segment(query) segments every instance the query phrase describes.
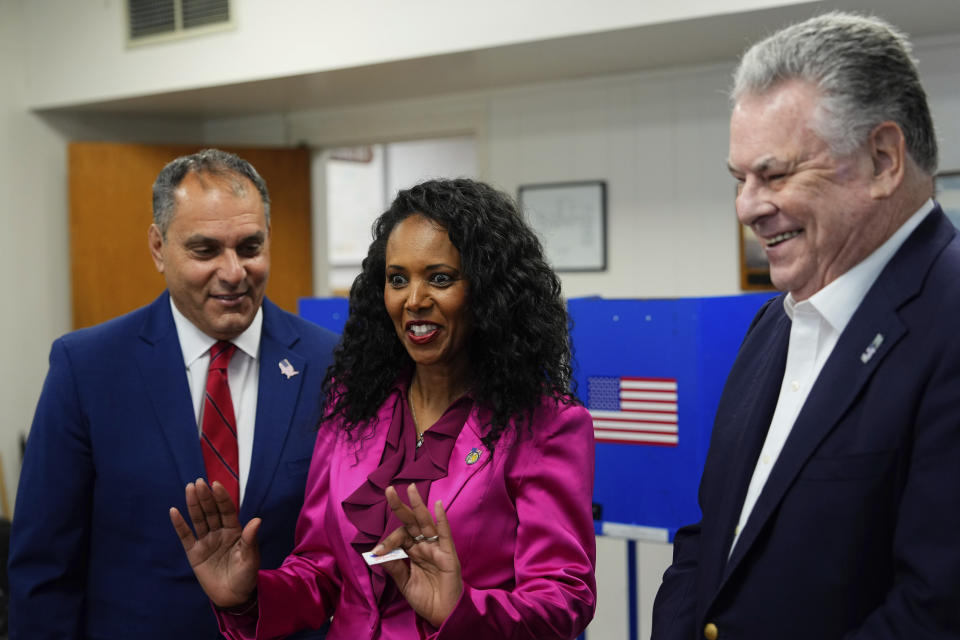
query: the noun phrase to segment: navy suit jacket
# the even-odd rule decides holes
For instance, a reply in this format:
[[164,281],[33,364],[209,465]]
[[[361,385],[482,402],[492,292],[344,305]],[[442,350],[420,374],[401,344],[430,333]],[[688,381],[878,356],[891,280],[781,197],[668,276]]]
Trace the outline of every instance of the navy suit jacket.
[[[210,603],[195,579],[167,511],[173,505],[185,514],[184,485],[205,475],[197,425],[167,292],[151,304],[98,326],[70,333],[53,342],[49,369],[29,437],[18,493],[10,549],[10,638],[16,640],[95,638],[108,639],[206,640],[220,637]],[[263,567],[276,567],[291,550],[320,414],[322,379],[331,360],[336,335],[284,311],[264,299],[258,396],[252,462],[240,513],[242,523],[258,515],[264,519],[259,535]],[[286,358],[300,374],[286,378],[277,364]]]
[[748,332],[723,390],[700,487],[701,522],[676,533],[673,564],[666,572],[654,606],[653,640],[691,640],[704,637],[705,624],[714,623],[721,639],[922,639],[960,638],[960,238],[939,207],[924,220],[886,266],[851,319],[819,375],[731,555],[730,548],[748,485],[776,405],[785,367],[790,325],[779,296],[761,309]]

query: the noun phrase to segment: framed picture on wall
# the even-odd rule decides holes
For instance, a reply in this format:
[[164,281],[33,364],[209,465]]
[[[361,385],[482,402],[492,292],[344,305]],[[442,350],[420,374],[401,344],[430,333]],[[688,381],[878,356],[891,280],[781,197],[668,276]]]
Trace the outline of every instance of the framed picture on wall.
[[[761,291],[776,290],[771,280],[769,262],[759,240],[752,229],[742,224],[735,218],[738,230],[740,279],[741,290],[750,291]],[[736,189],[734,195],[736,200],[737,193]]]
[[759,240],[752,229],[738,222],[740,266],[740,275],[741,289],[751,291],[775,290],[770,275],[770,269],[768,260]]
[[935,198],[942,208],[944,212],[956,227],[960,228],[960,171],[955,171],[951,172],[943,172],[937,175],[935,179]]
[[524,185],[519,187],[518,199],[525,216],[542,240],[548,262],[558,271],[606,271],[606,182],[598,180],[593,181],[565,182]]

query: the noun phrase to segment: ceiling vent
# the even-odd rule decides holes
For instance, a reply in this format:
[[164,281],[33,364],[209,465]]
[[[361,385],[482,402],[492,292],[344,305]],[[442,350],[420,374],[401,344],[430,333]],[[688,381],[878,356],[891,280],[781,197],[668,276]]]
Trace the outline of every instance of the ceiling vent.
[[127,0],[128,26],[128,44],[137,44],[182,38],[225,29],[233,27],[230,8],[230,0]]

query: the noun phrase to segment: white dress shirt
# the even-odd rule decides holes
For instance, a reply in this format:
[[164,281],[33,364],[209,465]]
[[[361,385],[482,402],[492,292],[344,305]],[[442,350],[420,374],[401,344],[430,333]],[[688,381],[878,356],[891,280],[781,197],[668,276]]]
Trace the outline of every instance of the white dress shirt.
[[[239,465],[239,497],[242,504],[251,463],[259,382],[259,351],[263,319],[261,306],[248,328],[231,341],[237,348],[228,366],[228,380],[237,426]],[[195,415],[197,421],[198,439],[202,425],[202,413],[211,348],[217,340],[203,333],[179,311],[171,298],[170,303],[183,357]]]
[[750,482],[730,549],[731,553],[759,497],[817,377],[848,323],[885,266],[909,236],[934,207],[933,201],[929,200],[902,225],[888,240],[861,262],[806,300],[797,303],[789,292],[784,301],[784,310],[792,321],[785,371],[776,407]]

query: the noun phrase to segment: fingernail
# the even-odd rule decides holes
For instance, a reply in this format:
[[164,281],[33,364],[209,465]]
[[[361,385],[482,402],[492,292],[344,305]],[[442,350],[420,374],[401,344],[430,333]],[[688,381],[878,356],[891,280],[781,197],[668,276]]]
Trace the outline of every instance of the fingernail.
[[372,550],[372,554],[375,556],[379,556],[383,550],[384,549],[383,545],[379,544]]

